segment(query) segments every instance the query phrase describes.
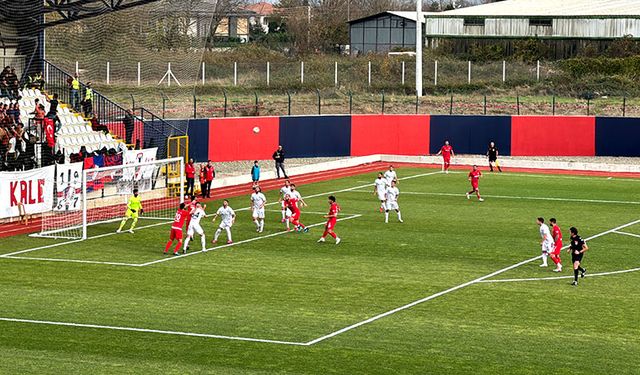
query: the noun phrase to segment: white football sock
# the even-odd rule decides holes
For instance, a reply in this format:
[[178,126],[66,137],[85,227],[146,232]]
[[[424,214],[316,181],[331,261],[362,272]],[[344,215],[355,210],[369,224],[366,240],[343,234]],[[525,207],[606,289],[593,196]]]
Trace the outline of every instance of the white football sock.
[[228,241],[232,241],[232,237],[230,228],[227,228],[225,229],[227,234],[228,240]]
[[385,211],[385,223],[388,223],[389,212],[387,211]]
[[397,216],[399,221],[400,220],[401,221],[402,220],[401,216],[401,212],[399,211],[397,211]]
[[543,252],[542,255],[542,261],[544,266],[547,266],[547,262],[548,254],[545,252]]
[[205,234],[201,235],[201,240],[202,250],[205,251],[206,249],[206,244],[205,235],[203,235]]
[[222,229],[218,228],[215,233],[214,236],[214,241],[217,241],[221,232],[221,230]]
[[264,219],[260,219],[259,227],[260,231],[263,231],[264,227]]
[[188,248],[190,240],[191,239],[190,236],[187,236],[185,240],[183,249],[186,250]]

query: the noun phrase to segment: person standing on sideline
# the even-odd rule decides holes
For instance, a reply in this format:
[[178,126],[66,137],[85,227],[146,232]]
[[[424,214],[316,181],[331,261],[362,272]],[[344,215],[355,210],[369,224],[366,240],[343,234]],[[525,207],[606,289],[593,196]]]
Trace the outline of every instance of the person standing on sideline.
[[556,269],[554,269],[554,272],[562,272],[562,265],[560,256],[563,245],[562,240],[562,234],[560,229],[555,218],[551,218],[549,221],[552,226],[551,230],[554,243],[554,251],[550,255],[551,259],[556,265]]
[[125,141],[127,145],[132,145],[133,143],[132,139],[133,139],[134,132],[135,128],[135,121],[134,116],[132,110],[127,110],[124,117],[123,122],[125,130]]
[[193,158],[190,158],[188,162],[185,167],[185,174],[187,183],[186,194],[190,196],[194,194],[195,172],[195,167]]
[[212,182],[215,177],[215,170],[211,161],[212,160],[208,160],[206,172],[206,197],[209,198],[211,197],[211,188]]
[[280,179],[280,170],[281,170],[285,179],[288,179],[284,166],[285,157],[285,153],[282,146],[280,145],[279,145],[277,150],[273,153],[272,158],[274,159],[277,176],[278,179]]
[[542,263],[539,267],[547,267],[547,259],[550,253],[552,253],[554,249],[554,241],[549,228],[544,222],[544,218],[538,216],[537,223],[540,228],[539,230],[541,238]]
[[200,187],[202,198],[205,198],[206,194],[206,168],[207,168],[206,164],[202,163],[200,167],[199,175],[199,179]]
[[455,156],[454,153],[453,149],[448,140],[445,140],[444,144],[436,155],[442,155],[443,159],[443,169],[442,167],[443,172],[448,173],[448,171],[450,166],[451,158]]
[[254,188],[259,185],[260,173],[260,167],[257,160],[255,160],[253,165],[251,169],[252,187],[254,187]]
[[497,159],[499,153],[497,147],[496,147],[494,142],[492,141],[489,145],[487,152],[487,154],[490,170],[492,173],[494,170],[494,165],[498,168],[499,172],[502,172],[502,170],[499,163]]
[[581,263],[583,258],[584,253],[589,249],[585,241],[578,235],[578,230],[574,227],[570,228],[571,237],[570,246],[567,252],[571,253],[574,272],[574,280],[572,283],[573,287],[578,285],[578,274],[580,273],[581,278],[584,278],[587,271],[586,269],[581,267]]

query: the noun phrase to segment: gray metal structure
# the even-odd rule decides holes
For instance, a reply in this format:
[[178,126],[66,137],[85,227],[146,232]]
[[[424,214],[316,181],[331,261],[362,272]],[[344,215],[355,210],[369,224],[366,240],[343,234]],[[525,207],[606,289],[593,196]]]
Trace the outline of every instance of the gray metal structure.
[[350,29],[350,46],[352,54],[359,54],[371,52],[388,52],[396,48],[408,48],[415,49],[416,37],[416,12],[400,12],[388,11],[366,17],[349,21]]

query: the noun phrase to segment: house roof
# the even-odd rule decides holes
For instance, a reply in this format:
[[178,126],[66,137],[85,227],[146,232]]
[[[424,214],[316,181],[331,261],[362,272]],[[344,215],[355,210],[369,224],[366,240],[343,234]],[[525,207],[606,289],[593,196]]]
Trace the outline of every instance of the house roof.
[[274,8],[272,4],[267,2],[257,2],[259,3],[252,4],[245,7],[244,8],[244,9],[255,12],[255,13],[259,15],[266,16],[273,14],[274,10]]
[[446,11],[431,15],[440,18],[459,16],[496,17],[518,16],[517,17],[535,16],[580,17],[622,17],[627,16],[635,18],[640,15],[640,0],[507,0],[498,2]]
[[[405,19],[410,20],[415,22],[417,18],[417,12],[413,11],[385,11],[382,12],[348,21],[348,23],[353,23],[362,21],[370,19],[378,18],[385,15],[394,15]],[[427,12],[423,12],[423,17],[425,18],[434,14],[440,14],[442,13]],[[423,18],[423,23],[425,22]]]

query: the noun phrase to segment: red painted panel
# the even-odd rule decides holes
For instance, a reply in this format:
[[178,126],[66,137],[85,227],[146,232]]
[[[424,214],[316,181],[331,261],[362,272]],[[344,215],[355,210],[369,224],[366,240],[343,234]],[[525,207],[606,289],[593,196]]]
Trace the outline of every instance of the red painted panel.
[[378,154],[417,155],[427,155],[429,150],[429,127],[430,117],[426,115],[354,115],[351,119],[351,156],[360,156]]
[[512,156],[595,156],[595,117],[569,116],[513,116],[511,135],[512,139],[511,152]]
[[[259,160],[270,159],[272,154],[278,146],[279,138],[279,117],[248,117],[243,118],[209,119],[209,159],[215,162],[241,160]],[[257,126],[260,130],[259,133],[254,133],[253,128]]]

